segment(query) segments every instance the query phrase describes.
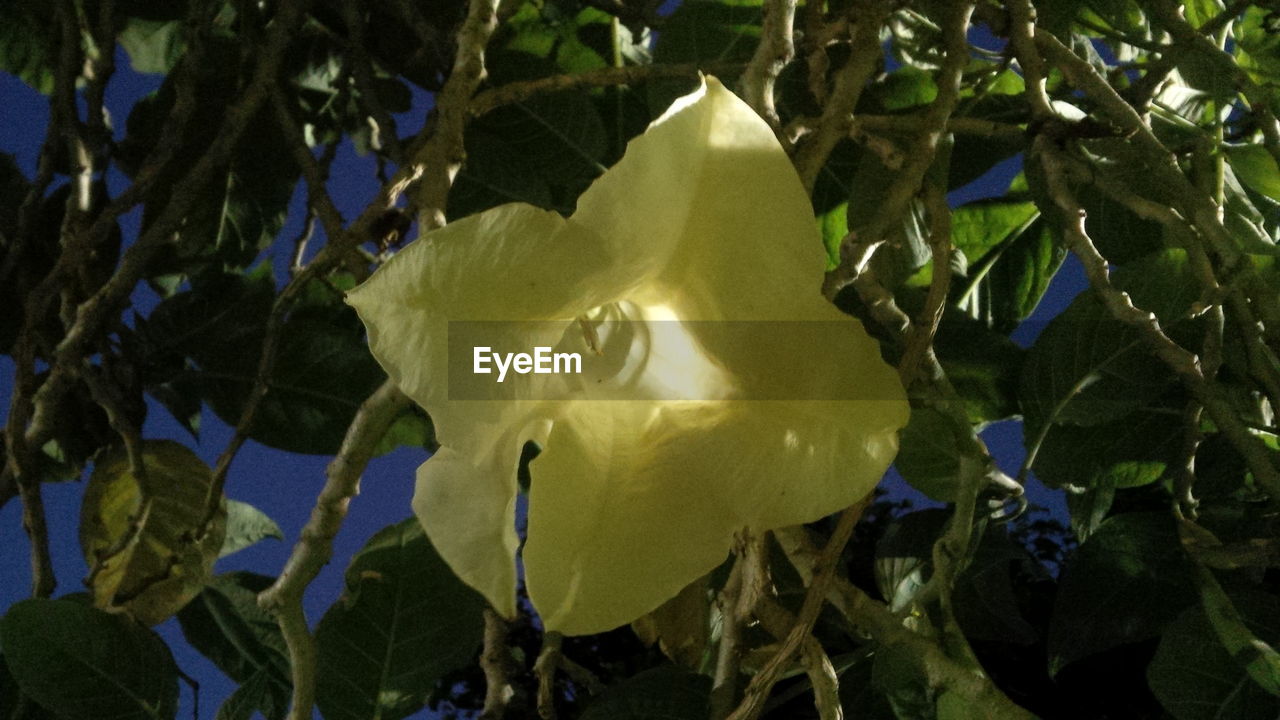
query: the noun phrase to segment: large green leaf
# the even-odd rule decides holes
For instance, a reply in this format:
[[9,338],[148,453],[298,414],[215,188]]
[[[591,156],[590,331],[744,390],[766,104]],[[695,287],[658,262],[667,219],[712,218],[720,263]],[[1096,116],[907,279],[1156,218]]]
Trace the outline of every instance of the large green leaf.
[[1196,602],[1196,595],[1172,519],[1166,512],[1118,514],[1104,521],[1075,554],[1063,573],[1048,630],[1049,670],[1054,674],[1069,663],[1115,647],[1156,637],[1186,608]]
[[[1188,609],[1166,629],[1147,672],[1150,687],[1164,708],[1177,720],[1272,720],[1280,715],[1280,698],[1270,695],[1252,679],[1240,664],[1222,644],[1203,608],[1198,606]],[[1259,638],[1274,645],[1280,641],[1280,603],[1275,596],[1255,591],[1233,595],[1232,601],[1248,627]]]
[[353,559],[346,573],[346,590],[342,599],[330,608],[315,631],[318,648],[318,679],[317,704],[327,720],[397,720],[420,710],[438,680],[446,673],[470,661],[482,639],[484,599],[457,579],[434,549],[414,517],[380,530]]
[[198,593],[209,577],[225,533],[225,516],[221,496],[208,528],[204,526],[213,471],[188,448],[169,440],[149,440],[142,443],[141,457],[145,472],[139,477],[123,449],[113,449],[98,458],[82,501],[79,540],[90,574],[88,583],[96,606],[105,609],[122,607],[138,620],[152,626],[168,618]]
[[[517,200],[570,213],[578,196],[603,170],[609,143],[600,114],[588,93],[581,91],[564,91],[538,96],[498,108],[474,120],[469,130],[467,144],[468,159],[459,176],[466,183],[450,197],[451,212],[455,217],[485,209],[497,203]],[[485,62],[495,85],[548,76],[556,72],[556,66],[539,55],[513,51],[490,52]],[[483,202],[461,200],[474,191],[467,184],[483,185],[491,191]]]
[[258,606],[257,594],[269,586],[275,579],[246,572],[236,572],[216,576],[196,598],[177,614],[184,635],[190,644],[216,664],[223,671],[242,686],[224,705],[219,716],[242,717],[255,710],[262,712],[269,720],[279,720],[287,710],[291,684],[290,669],[285,641],[273,616]]
[[167,646],[151,631],[123,615],[104,612],[72,600],[29,599],[13,605],[0,623],[0,643],[4,649],[4,658],[21,691],[47,709],[68,720],[167,720],[175,717],[178,696],[177,669]]
[[1046,225],[1039,221],[1039,213],[1032,202],[1001,200],[970,203],[954,210],[952,220],[952,237],[954,246],[963,253],[967,262],[967,278],[957,281],[957,304],[975,317],[982,319],[1002,333],[1010,332],[1034,311],[1067,253]]
[[[330,282],[314,282],[286,319],[279,333],[275,369],[248,435],[268,446],[293,452],[327,454],[336,452],[359,405],[384,381],[386,376],[368,352],[361,325],[353,312],[340,301],[340,290],[351,283],[351,278],[335,277]],[[139,327],[149,360],[154,366],[173,367],[177,355],[176,374],[153,378],[153,385],[161,382],[181,393],[193,393],[203,398],[224,422],[235,425],[256,378],[265,327],[274,296],[274,284],[267,270],[244,276],[228,274],[211,278],[194,289],[164,300]],[[407,430],[428,431],[425,422],[399,428],[401,439],[407,439]],[[420,445],[429,441],[425,434],[416,439]]]
[[[1115,319],[1093,292],[1081,295],[1045,329],[1029,352],[1022,376],[1020,397],[1027,429],[1026,442],[1033,445],[1043,424],[1052,422],[1089,426],[1112,422],[1151,402],[1169,388],[1174,379],[1166,366],[1149,352],[1136,329]],[[1154,312],[1166,327],[1186,317],[1197,297],[1197,283],[1192,279],[1184,252],[1170,250],[1118,267],[1111,278],[1115,286],[1129,293],[1137,307]]]
[[1163,475],[1168,464],[1175,461],[1183,443],[1184,425],[1180,408],[1150,405],[1111,422],[1089,426],[1053,424],[1040,448],[1034,466],[1037,477],[1052,487],[1061,487],[1068,484],[1083,488],[1101,485],[1116,489],[1137,487],[1154,482]]
[[580,720],[702,720],[707,717],[710,707],[711,679],[704,675],[696,674],[668,664],[639,673],[633,677],[609,687],[580,715]]

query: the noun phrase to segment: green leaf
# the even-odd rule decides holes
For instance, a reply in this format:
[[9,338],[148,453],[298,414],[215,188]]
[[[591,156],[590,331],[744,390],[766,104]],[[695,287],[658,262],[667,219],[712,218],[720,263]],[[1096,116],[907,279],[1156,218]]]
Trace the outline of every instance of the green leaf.
[[[353,311],[340,302],[340,289],[319,281],[312,284],[283,324],[278,340],[275,369],[248,436],[270,447],[300,453],[335,454],[358,407],[386,378],[368,351],[361,326]],[[165,364],[173,354],[187,359],[186,368],[171,378],[157,378],[203,398],[223,421],[235,425],[256,379],[265,326],[274,296],[274,284],[267,270],[244,276],[227,274],[211,278],[197,287],[164,300],[148,317],[142,337],[154,364]]]
[[0,5],[0,69],[17,77],[37,91],[46,94],[52,93],[54,85],[54,68],[56,64],[56,38],[54,32],[57,26],[54,20],[54,5],[40,0],[11,0]]
[[1176,461],[1183,442],[1184,428],[1181,410],[1173,407],[1156,406],[1143,408],[1111,422],[1091,426],[1053,425],[1041,445],[1034,464],[1036,475],[1050,487],[1074,486],[1087,488],[1103,485],[1117,489],[1139,487],[1160,480],[1169,464]]
[[1066,251],[1040,219],[1034,203],[1002,200],[972,202],[953,211],[952,228],[953,245],[964,254],[968,266],[967,279],[959,284],[958,305],[975,317],[983,319],[999,332],[1008,333],[1033,312],[1065,257]]
[[[1082,294],[1046,328],[1029,352],[1022,375],[1020,396],[1026,425],[1026,441],[1031,448],[1043,424],[1052,422],[1090,426],[1114,421],[1153,401],[1174,382],[1170,370],[1149,352],[1136,329],[1113,318],[1101,301],[1090,291]],[[1112,275],[1113,284],[1129,293],[1137,307],[1154,312],[1166,327],[1187,316],[1199,292],[1183,251],[1169,250],[1120,267]]]
[[1082,544],[1063,572],[1049,625],[1047,644],[1050,674],[1055,674],[1069,663],[1115,647],[1156,637],[1186,608],[1197,601],[1179,539],[1170,516],[1162,512],[1118,514],[1104,521],[1090,538]]
[[609,687],[587,707],[579,720],[702,720],[707,717],[710,710],[711,679],[707,676],[686,671],[675,666],[665,665],[647,670]]
[[938,89],[931,73],[911,66],[904,66],[887,75],[882,81],[872,86],[873,93],[885,111],[898,111],[931,103],[937,97]]
[[[701,63],[719,62],[728,63],[746,63],[754,53],[761,30],[761,3],[757,0],[719,2],[715,0],[689,0],[681,3],[665,21],[654,48],[653,61],[658,64]],[[684,80],[656,80],[648,84],[650,109],[657,113],[662,112],[674,99],[696,88],[696,79]],[[727,71],[718,75],[727,87],[733,87],[740,72]]]
[[118,35],[118,42],[129,54],[133,71],[140,73],[167,73],[173,68],[185,49],[182,22],[176,20],[160,21],[134,17],[129,17]]
[[216,576],[197,597],[179,612],[177,617],[187,641],[233,679],[243,684],[233,697],[227,700],[219,714],[226,712],[229,717],[244,717],[240,708],[260,711],[270,720],[277,720],[286,714],[291,689],[290,668],[285,642],[275,618],[257,604],[257,594],[272,584],[273,578],[246,572],[235,572]]
[[895,466],[910,485],[934,500],[941,502],[953,502],[958,481],[959,463],[959,447],[952,421],[942,412],[932,408],[913,407],[908,425],[902,430],[899,452],[895,460]]
[[1163,250],[1165,245],[1162,239],[1164,230],[1157,222],[1139,217],[1126,207],[1112,200],[1091,185],[1084,185],[1073,189],[1086,212],[1086,230],[1101,254],[1111,263],[1124,263]]
[[[1177,720],[1217,720],[1225,717],[1234,720],[1272,720],[1280,714],[1280,699],[1268,693],[1254,681],[1222,644],[1203,608],[1198,606],[1187,609],[1165,630],[1147,673],[1149,685],[1163,707]],[[1272,595],[1254,591],[1233,595],[1232,601],[1251,631],[1259,638],[1274,645],[1280,641],[1280,602]]]
[[1034,562],[1025,549],[1012,540],[1003,526],[988,526],[982,536],[970,562],[957,579],[952,598],[956,619],[966,637],[991,642],[1030,645],[1038,639],[1036,631],[1022,615],[1013,582],[1013,572],[1017,566],[1034,567]]
[[399,720],[421,709],[437,681],[445,674],[469,662],[482,641],[484,600],[455,577],[433,548],[416,519],[412,518],[380,530],[354,558],[346,573],[346,590],[342,599],[330,608],[315,631],[318,648],[318,676],[317,705],[327,720],[364,719]]
[[492,133],[473,128],[464,139],[466,159],[449,194],[448,211],[451,219],[458,219],[505,203],[524,202],[538,207],[549,208],[554,204],[551,186],[527,158],[520,155],[505,141]]
[[208,580],[225,532],[225,514],[220,505],[200,543],[192,539],[205,532],[206,504],[213,473],[190,449],[169,440],[151,440],[142,442],[141,455],[146,475],[139,477],[123,449],[112,449],[97,459],[82,501],[79,540],[90,574],[88,582],[96,607],[107,609],[122,607],[144,624],[154,625],[168,618],[196,595]]
[[250,504],[228,498],[226,506],[227,512],[226,534],[218,556],[221,558],[248,547],[266,538],[284,539],[282,530],[269,516]]
[[1106,518],[1112,507],[1115,499],[1116,489],[1109,481],[1109,476],[1103,475],[1090,486],[1083,488],[1081,492],[1067,491],[1065,498],[1072,529],[1078,541],[1082,543],[1089,539]]
[[[486,183],[507,201],[518,199],[571,213],[578,196],[604,169],[602,163],[610,145],[600,115],[588,94],[582,91],[565,91],[542,95],[498,108],[474,120],[469,131],[468,161],[462,172],[470,179]],[[488,55],[487,66],[495,84],[545,77],[554,73],[554,66],[539,57],[523,53],[499,52]],[[476,152],[488,153],[488,157],[471,157],[472,147],[479,142]],[[544,185],[549,198],[538,197]],[[454,215],[463,214],[455,206]]]
[[1019,413],[1018,396],[1020,374],[1027,353],[1005,336],[954,308],[944,315],[935,335],[934,347],[939,360],[952,384],[961,398],[970,421],[977,425],[1012,417]]
[[941,532],[947,520],[947,511],[939,509],[930,508],[909,513],[894,520],[876,545],[874,570],[877,587],[893,611],[900,611],[910,606],[915,596],[927,581],[932,571],[932,542]]
[[0,623],[0,640],[8,667],[21,691],[45,708],[68,720],[167,720],[175,717],[178,697],[177,670],[167,646],[154,633],[125,616],[107,613],[73,600],[26,599],[12,606]]
[[828,256],[827,270],[833,269],[839,264],[843,240],[848,234],[847,216],[848,202],[842,202],[816,217]]
[[[1238,65],[1247,72],[1254,82],[1266,87],[1280,83],[1280,35],[1275,30],[1275,13],[1262,6],[1250,5],[1244,12],[1242,20],[1234,24],[1235,38],[1238,44],[1237,59]],[[1271,97],[1273,104],[1276,99],[1276,94],[1272,89]]]
[[[214,720],[251,720],[255,713],[264,703],[272,685],[271,673],[264,670],[256,673],[238,687],[220,706]],[[266,714],[267,718],[278,717],[270,714]]]

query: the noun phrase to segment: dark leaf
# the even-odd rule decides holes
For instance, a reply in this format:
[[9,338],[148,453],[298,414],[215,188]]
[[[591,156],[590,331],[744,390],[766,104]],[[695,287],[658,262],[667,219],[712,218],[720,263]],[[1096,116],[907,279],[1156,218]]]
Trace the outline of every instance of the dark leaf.
[[[680,4],[664,24],[654,49],[654,62],[667,64],[720,62],[729,63],[746,63],[754,52],[760,35],[761,9],[758,2],[735,3],[710,0],[691,0]],[[660,80],[649,83],[649,106],[655,114],[665,110],[673,100],[696,87],[697,79],[684,80]],[[735,85],[739,73],[725,72],[718,75],[728,88]]]
[[710,707],[711,679],[707,676],[686,671],[673,666],[660,666],[646,671],[606,689],[580,716],[580,720],[702,720],[707,717]]
[[1078,550],[1063,572],[1050,623],[1048,638],[1049,669],[1053,675],[1069,663],[1118,646],[1158,636],[1174,618],[1197,600],[1185,562],[1185,557],[1171,518],[1166,512],[1120,514],[1107,519]]
[[[1147,673],[1150,687],[1165,709],[1177,720],[1216,720],[1224,718],[1235,720],[1271,720],[1280,715],[1280,699],[1268,693],[1254,681],[1222,644],[1203,608],[1198,606],[1188,609],[1166,628]],[[1232,601],[1249,628],[1259,638],[1273,645],[1280,641],[1280,602],[1272,595],[1255,591],[1233,595]]]
[[976,424],[996,421],[1014,416],[1019,412],[1018,390],[1022,367],[1027,353],[1005,336],[951,307],[943,317],[935,335],[934,348],[949,379],[962,399],[970,421]]
[[994,642],[1028,645],[1036,641],[1038,634],[1022,615],[1018,602],[1013,581],[1015,566],[1034,564],[1027,551],[1011,540],[1002,526],[991,526],[984,532],[970,563],[958,577],[953,594],[954,611],[958,622],[966,637]]
[[8,666],[22,692],[47,709],[69,720],[168,720],[175,717],[178,696],[177,669],[167,646],[152,632],[124,615],[110,614],[73,600],[27,599],[12,606],[0,623],[0,639]]
[[[1114,421],[1145,405],[1163,393],[1172,383],[1171,371],[1145,347],[1137,330],[1115,319],[1095,295],[1085,292],[1048,326],[1031,349],[1023,369],[1020,394],[1026,425],[1026,440],[1030,446],[1045,423],[1054,422],[1090,426]],[[1154,312],[1166,327],[1185,317],[1198,296],[1197,284],[1191,277],[1184,252],[1170,250],[1122,266],[1113,273],[1113,284],[1129,293],[1137,307]]]
[[52,92],[54,84],[54,71],[57,61],[57,43],[54,5],[40,0],[11,0],[0,5],[0,69],[17,77],[36,90],[45,94]]
[[415,517],[381,530],[358,553],[347,570],[345,596],[326,613],[315,632],[318,646],[318,678],[317,705],[327,720],[366,719],[398,720],[420,710],[440,677],[470,661],[479,646],[483,630],[484,599],[458,580],[433,548]]
[[959,447],[956,436],[956,429],[947,415],[935,409],[921,407],[912,409],[910,421],[902,432],[899,452],[895,460],[895,466],[910,485],[934,500],[945,502],[953,501],[958,481],[959,463]]
[[1061,487],[1069,484],[1083,489],[1102,485],[1117,489],[1137,487],[1154,482],[1163,476],[1168,465],[1176,460],[1183,442],[1184,426],[1181,409],[1168,406],[1150,406],[1124,416],[1114,421],[1093,426],[1053,425],[1041,445],[1034,464],[1036,475],[1050,487]]
[[[337,452],[348,424],[361,403],[384,381],[385,375],[367,350],[362,327],[352,311],[340,302],[341,288],[316,281],[289,315],[280,332],[275,369],[249,435],[265,445],[294,452],[326,454]],[[256,378],[265,326],[274,294],[274,283],[265,270],[246,276],[222,275],[162,302],[147,320],[144,340],[149,354],[161,363],[174,354],[190,359],[190,367],[174,378],[158,378],[202,397],[224,422],[235,425]],[[351,278],[331,280],[349,286]]]
[[257,594],[268,587],[275,579],[246,572],[236,572],[216,576],[198,596],[177,614],[186,640],[241,686],[240,691],[222,707],[229,717],[244,717],[237,709],[259,710],[270,720],[282,718],[287,709],[291,685],[289,662],[285,642],[275,618],[257,605]]

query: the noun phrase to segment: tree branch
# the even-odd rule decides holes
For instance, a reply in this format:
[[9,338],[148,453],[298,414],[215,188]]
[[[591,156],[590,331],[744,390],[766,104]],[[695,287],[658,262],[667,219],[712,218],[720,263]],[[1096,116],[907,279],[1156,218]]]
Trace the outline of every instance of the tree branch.
[[573,74],[559,74],[533,80],[513,82],[477,93],[471,101],[469,111],[473,117],[481,116],[501,106],[518,103],[540,94],[574,89],[636,84],[657,79],[691,77],[705,71],[711,73],[739,68],[742,65],[721,63],[699,64],[686,64],[666,65],[658,64],[609,67]]
[[877,1],[860,8],[852,32],[851,55],[837,74],[834,91],[825,103],[821,117],[814,132],[797,145],[794,161],[806,190],[811,195],[818,176],[834,148],[847,133],[852,115],[864,88],[875,72],[883,56],[879,36],[880,27],[891,10],[887,3]]
[[470,0],[467,16],[458,34],[457,53],[451,74],[437,98],[435,131],[413,155],[410,163],[420,168],[421,176],[415,197],[420,233],[443,226],[446,221],[445,213],[449,191],[464,158],[464,132],[470,118],[469,105],[476,90],[485,77],[485,49],[496,26],[497,0]]
[[[906,161],[886,194],[881,208],[862,232],[865,241],[872,242],[884,235],[896,224],[919,189],[958,101],[964,69],[968,61],[967,31],[974,4],[970,2],[957,5],[949,22],[944,40],[947,50],[946,59],[937,79],[938,94],[921,120],[923,128],[906,157]],[[842,259],[841,264],[828,273],[824,285],[824,292],[830,297],[852,281],[857,274],[854,268]],[[828,109],[839,104],[834,98],[828,105]],[[798,154],[797,164],[802,160]]]
[[1043,161],[1050,194],[1067,220],[1064,230],[1064,237],[1069,248],[1081,261],[1091,285],[1113,317],[1135,329],[1148,348],[1173,371],[1192,395],[1201,402],[1216,424],[1242,455],[1257,480],[1273,498],[1280,497],[1280,472],[1272,462],[1269,451],[1261,440],[1251,434],[1217,386],[1207,380],[1201,370],[1199,358],[1170,339],[1164,332],[1155,316],[1134,306],[1128,295],[1111,285],[1106,261],[1097,250],[1085,229],[1085,211],[1068,189],[1061,160],[1052,140],[1041,134],[1033,143],[1032,149]]
[[301,604],[306,588],[332,556],[332,542],[345,518],[350,500],[358,494],[360,478],[378,443],[409,401],[390,380],[386,380],[361,406],[348,429],[339,451],[326,470],[327,479],[296,545],[276,581],[258,596],[259,605],[276,616],[287,644],[292,672],[293,690],[289,720],[311,720],[315,691],[315,649]]
[[778,133],[781,129],[774,98],[775,83],[782,69],[794,57],[793,29],[797,0],[767,0],[763,7],[762,37],[741,79],[745,100]]
[[[82,360],[120,305],[131,293],[157,251],[166,244],[201,194],[215,169],[226,161],[250,121],[265,100],[276,75],[294,29],[301,21],[307,0],[294,0],[281,4],[252,80],[237,104],[228,111],[225,122],[207,151],[174,190],[168,204],[147,230],[125,252],[115,272],[106,283],[77,309],[74,323],[59,344],[47,378],[34,397],[30,425],[24,430],[27,446],[38,446],[48,439],[57,405],[70,388]],[[27,325],[35,325],[46,304],[27,307]],[[74,267],[75,253],[67,249],[59,259],[59,267]],[[61,277],[56,270],[46,280],[46,292],[56,290]],[[93,238],[93,229],[78,237]]]
[[729,720],[753,720],[759,716],[772,689],[784,670],[807,640],[812,640],[810,633],[834,581],[836,566],[858,520],[870,502],[869,497],[843,511],[826,546],[812,567],[811,580],[798,616],[776,653],[753,677],[738,708],[729,716]]

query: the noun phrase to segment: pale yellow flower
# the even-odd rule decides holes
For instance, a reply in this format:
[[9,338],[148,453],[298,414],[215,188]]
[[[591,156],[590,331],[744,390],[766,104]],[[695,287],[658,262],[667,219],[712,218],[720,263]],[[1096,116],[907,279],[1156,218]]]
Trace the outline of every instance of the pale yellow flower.
[[[452,223],[405,248],[348,297],[368,327],[372,352],[400,387],[432,415],[441,447],[418,471],[414,508],[434,545],[455,572],[507,616],[515,614],[517,469],[523,446],[532,439],[544,448],[531,465],[528,538],[522,553],[529,596],[548,629],[576,635],[607,630],[638,618],[726,559],[734,534],[746,526],[758,531],[819,519],[868,495],[894,457],[908,410],[900,383],[860,325],[831,306],[819,293],[826,258],[808,199],[792,166],[766,123],[712,77],[630,143],[624,158],[583,193],[571,218],[523,204],[508,204]],[[481,391],[476,378],[458,376],[471,347],[450,347],[450,332],[481,327],[496,347],[587,349],[582,324],[605,322],[581,375],[519,375]],[[504,321],[480,327],[466,321]]]

